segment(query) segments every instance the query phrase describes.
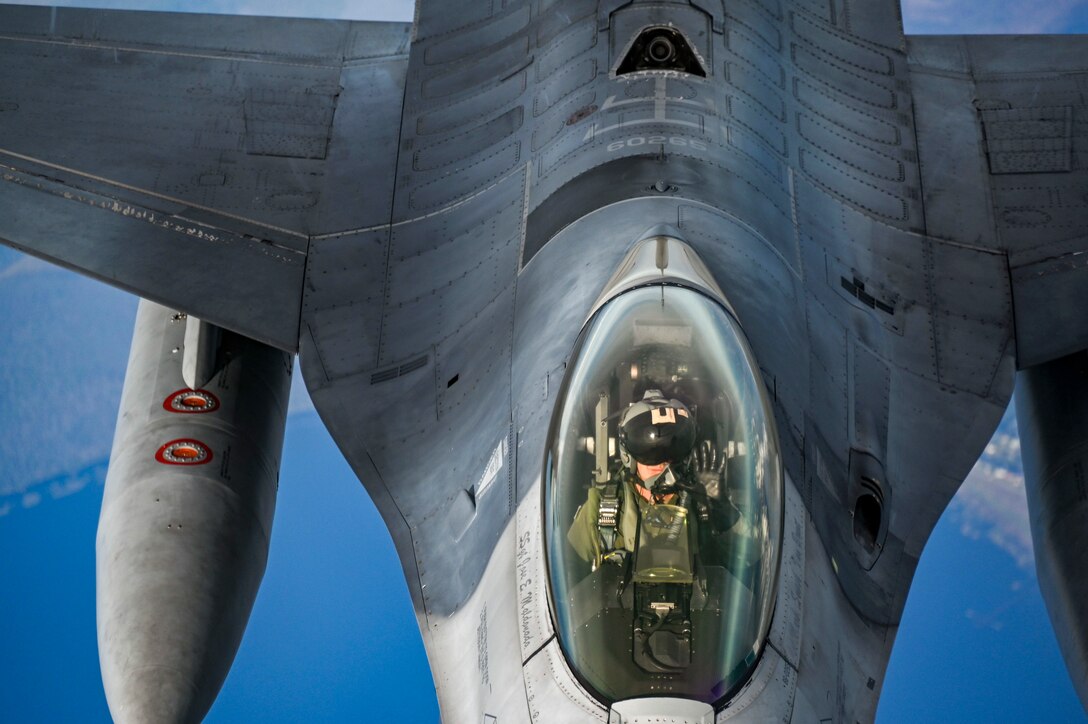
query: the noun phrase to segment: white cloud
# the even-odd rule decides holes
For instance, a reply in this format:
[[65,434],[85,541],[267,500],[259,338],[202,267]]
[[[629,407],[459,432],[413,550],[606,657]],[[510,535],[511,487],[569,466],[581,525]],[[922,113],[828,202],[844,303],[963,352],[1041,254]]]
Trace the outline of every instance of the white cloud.
[[76,493],[84,489],[89,481],[87,477],[80,476],[74,477],[62,482],[54,482],[49,485],[49,491],[51,496],[54,500],[66,497]]
[[952,507],[960,516],[960,531],[964,536],[975,540],[985,538],[1011,556],[1021,568],[1027,568],[1034,564],[1033,549],[1023,476],[1018,466],[1009,466],[1004,458],[1015,445],[1014,454],[1018,461],[1018,438],[998,433],[990,445],[998,448],[996,455],[985,454],[976,464],[953,500]]
[[37,258],[31,256],[22,255],[0,270],[0,282],[15,277],[42,273],[56,270],[57,267]]

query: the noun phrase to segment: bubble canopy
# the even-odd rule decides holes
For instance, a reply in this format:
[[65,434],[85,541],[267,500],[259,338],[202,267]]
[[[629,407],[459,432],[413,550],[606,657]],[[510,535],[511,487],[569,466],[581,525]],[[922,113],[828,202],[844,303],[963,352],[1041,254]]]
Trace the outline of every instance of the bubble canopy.
[[[680,285],[657,284],[628,290],[599,307],[580,336],[554,412],[547,449],[544,494],[546,549],[553,611],[561,648],[580,681],[604,703],[645,696],[682,697],[719,705],[748,679],[766,640],[774,601],[781,543],[783,475],[773,415],[753,357],[736,321],[717,301]],[[638,434],[670,441],[670,459],[651,466],[640,462],[623,446],[625,420],[634,417],[653,424]],[[690,449],[680,450],[670,432],[678,421],[696,430]]]

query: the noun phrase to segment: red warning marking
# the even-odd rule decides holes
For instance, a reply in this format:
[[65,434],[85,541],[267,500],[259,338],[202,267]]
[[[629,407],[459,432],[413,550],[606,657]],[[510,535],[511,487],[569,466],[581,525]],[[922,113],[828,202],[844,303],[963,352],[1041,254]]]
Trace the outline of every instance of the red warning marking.
[[174,392],[164,400],[163,408],[170,412],[187,414],[211,412],[219,408],[220,402],[214,394],[204,390],[183,389]]
[[179,465],[199,465],[209,463],[213,456],[211,451],[204,443],[191,439],[184,438],[171,441],[161,446],[154,456],[157,461],[164,464]]

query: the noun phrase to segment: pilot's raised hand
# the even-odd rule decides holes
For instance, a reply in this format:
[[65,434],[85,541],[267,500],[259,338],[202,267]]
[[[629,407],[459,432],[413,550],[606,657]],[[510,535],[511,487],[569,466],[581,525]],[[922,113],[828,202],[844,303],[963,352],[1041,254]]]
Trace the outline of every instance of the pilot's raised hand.
[[727,457],[724,450],[717,447],[709,440],[704,440],[695,447],[693,458],[693,471],[697,481],[703,486],[709,498],[719,498],[722,486],[723,471],[726,465]]

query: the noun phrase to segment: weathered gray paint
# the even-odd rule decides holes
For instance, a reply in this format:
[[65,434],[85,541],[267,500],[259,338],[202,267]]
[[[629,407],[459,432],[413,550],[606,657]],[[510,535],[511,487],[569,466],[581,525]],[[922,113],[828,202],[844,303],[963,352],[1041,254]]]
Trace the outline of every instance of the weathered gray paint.
[[410,28],[406,25],[156,13],[113,13],[90,10],[5,6],[0,31],[0,52],[5,70],[0,76],[0,237],[11,245],[286,350],[297,351],[302,285],[311,235],[344,231],[388,222],[391,187],[383,193],[377,180],[386,178],[395,158],[395,125],[399,119],[403,60]]
[[1016,357],[1020,370],[1088,348],[1088,322],[1083,310],[1088,300],[1088,213],[1088,128],[1085,124],[1088,61],[1082,36],[948,36],[908,38],[927,217],[932,234],[960,244],[992,249],[1004,256],[1011,282],[1011,303],[1015,313]]
[[[631,246],[658,224],[674,228],[705,264],[742,324],[773,400],[788,478],[782,574],[771,635],[750,684],[718,713],[718,720],[871,720],[913,572],[931,530],[992,432],[1011,395],[1014,371],[1088,346],[1083,100],[1085,39],[904,38],[895,0],[639,0],[511,0],[501,3],[421,2],[409,44],[407,26],[61,10],[50,28],[48,11],[4,7],[0,51],[14,59],[1,85],[0,239],[302,355],[302,371],[319,413],[382,513],[400,554],[447,719],[607,720],[608,713],[572,678],[552,632],[539,525],[545,438],[568,355],[593,304]],[[671,72],[614,73],[634,34],[648,23],[676,26],[705,65],[706,79]],[[852,510],[867,485],[877,485],[885,506],[873,549],[855,539]],[[45,83],[52,64],[78,57],[87,62],[72,81]],[[178,260],[212,270],[194,280]],[[43,42],[57,55],[30,61]],[[112,106],[98,97],[127,90]]]

